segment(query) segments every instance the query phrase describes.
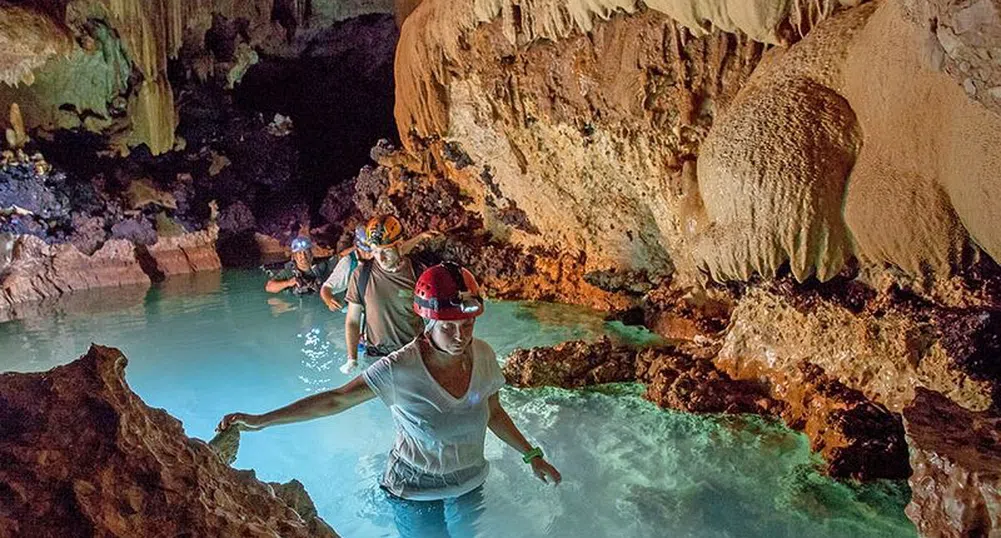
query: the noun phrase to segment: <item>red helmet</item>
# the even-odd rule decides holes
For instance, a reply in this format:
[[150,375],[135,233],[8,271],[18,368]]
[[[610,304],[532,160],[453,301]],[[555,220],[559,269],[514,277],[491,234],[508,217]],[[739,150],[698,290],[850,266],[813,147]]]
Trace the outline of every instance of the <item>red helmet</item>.
[[452,262],[445,262],[426,269],[419,278],[415,287],[413,309],[420,317],[433,320],[450,321],[474,318],[482,314],[484,306],[475,277],[467,270]]

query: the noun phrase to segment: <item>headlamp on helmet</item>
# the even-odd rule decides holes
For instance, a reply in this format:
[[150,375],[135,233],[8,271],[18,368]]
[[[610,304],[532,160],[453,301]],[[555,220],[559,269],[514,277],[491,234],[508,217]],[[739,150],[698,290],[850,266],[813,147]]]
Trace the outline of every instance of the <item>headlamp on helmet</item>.
[[291,243],[291,252],[296,253],[306,251],[311,249],[313,245],[311,240],[307,237],[303,236],[297,236]]
[[476,280],[470,272],[454,263],[446,262],[427,269],[420,277],[415,287],[414,300],[414,311],[424,319],[448,321],[474,318],[482,314],[484,306]]

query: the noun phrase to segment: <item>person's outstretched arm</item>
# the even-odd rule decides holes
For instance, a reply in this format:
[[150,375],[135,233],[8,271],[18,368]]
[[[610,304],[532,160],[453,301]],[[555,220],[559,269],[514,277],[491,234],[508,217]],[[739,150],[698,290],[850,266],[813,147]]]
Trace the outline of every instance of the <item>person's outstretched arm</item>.
[[[496,436],[521,454],[529,452],[533,448],[501,405],[498,393],[494,393],[488,400],[490,414],[488,427]],[[557,469],[541,457],[531,459],[531,463],[534,474],[542,481],[548,483],[550,479],[557,485],[561,482],[562,478]]]
[[269,280],[265,286],[265,290],[269,293],[278,293],[288,288],[296,285],[296,279],[295,277],[283,280]]
[[436,230],[430,230],[421,233],[409,239],[403,241],[400,245],[399,250],[401,254],[405,255],[412,251],[415,247],[423,241],[444,235],[442,233]]
[[217,427],[217,431],[222,431],[234,425],[243,430],[257,430],[276,425],[300,422],[337,414],[374,398],[375,394],[360,375],[343,386],[304,398],[284,407],[259,415],[235,413],[225,415]]

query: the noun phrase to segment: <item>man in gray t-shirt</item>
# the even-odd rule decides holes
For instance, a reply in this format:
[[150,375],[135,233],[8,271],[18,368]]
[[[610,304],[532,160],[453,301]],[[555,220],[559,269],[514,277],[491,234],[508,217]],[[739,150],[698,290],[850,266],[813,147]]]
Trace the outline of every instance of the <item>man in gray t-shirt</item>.
[[372,218],[366,229],[368,242],[372,249],[373,260],[358,266],[349,279],[345,298],[348,303],[348,310],[345,322],[345,336],[348,360],[341,370],[346,373],[351,371],[357,364],[363,312],[364,314],[364,330],[367,342],[365,354],[372,357],[385,356],[399,349],[414,339],[423,330],[423,323],[413,310],[413,292],[416,281],[420,275],[409,257],[401,254],[399,246],[402,234],[402,227],[394,216]]

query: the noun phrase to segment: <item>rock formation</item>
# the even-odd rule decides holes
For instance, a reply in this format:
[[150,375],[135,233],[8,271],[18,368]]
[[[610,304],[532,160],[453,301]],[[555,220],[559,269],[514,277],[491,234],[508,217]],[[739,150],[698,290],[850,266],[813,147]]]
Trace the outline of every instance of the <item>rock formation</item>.
[[955,404],[942,395],[925,389],[918,389],[917,397],[903,412],[913,474],[909,479],[913,497],[905,511],[924,538],[992,537],[1001,532],[1001,415],[971,412]]
[[825,458],[827,471],[831,476],[864,479],[890,478],[901,479],[909,475],[901,417],[833,379],[817,366],[803,362],[795,373],[784,379],[771,375],[738,381],[715,366],[712,360],[720,346],[691,344],[665,348],[637,349],[625,346],[618,347],[605,338],[593,343],[569,342],[552,347],[515,351],[507,360],[504,371],[509,384],[521,387],[552,386],[574,388],[603,383],[637,381],[647,384],[646,398],[662,407],[697,413],[751,413],[780,418],[793,428],[802,431],[810,438],[812,448]]
[[[506,0],[291,1],[162,3],[58,0],[0,7],[0,44],[12,45],[0,62],[1,80],[34,83],[0,90],[0,106],[20,105],[10,116],[11,147],[41,147],[57,166],[51,175],[31,151],[19,155],[3,200],[36,200],[32,207],[13,201],[0,207],[0,226],[39,253],[38,268],[61,256],[79,266],[99,262],[113,240],[127,239],[120,269],[137,277],[136,265],[155,278],[216,263],[208,244],[218,223],[219,257],[226,264],[255,263],[307,226],[334,238],[375,213],[397,213],[410,235],[432,227],[447,234],[424,245],[427,253],[469,264],[493,297],[565,301],[605,309],[672,338],[715,343],[696,358],[669,353],[653,361],[628,351],[583,346],[531,352],[518,368],[520,383],[568,386],[616,380],[642,380],[658,404],[697,410],[742,410],[775,415],[808,434],[836,476],[903,475],[898,414],[926,387],[975,412],[1001,406],[1001,288],[999,219],[1001,140],[1001,11],[994,0],[650,0],[513,2]],[[395,122],[402,148],[380,143],[353,183],[308,155],[323,143],[321,115],[263,107],[274,81],[303,80],[315,68],[350,64],[361,78],[371,75],[360,55],[313,57],[316,51],[350,50],[349,34],[371,45],[396,39],[389,16],[333,23],[361,13],[394,12],[401,29],[395,53]],[[9,266],[11,297],[47,296],[60,278],[25,272],[29,259],[0,248],[0,271]],[[89,165],[93,152],[132,150],[130,159]],[[86,74],[96,80],[83,91],[65,83]],[[79,151],[82,131],[101,135]],[[58,127],[74,129],[71,145],[61,140]],[[239,109],[252,102],[267,118]],[[172,238],[181,226],[194,236]],[[62,167],[81,177],[59,178]]]
[[82,253],[72,244],[48,245],[34,236],[26,235],[14,239],[10,236],[12,255],[6,263],[0,263],[0,309],[19,303],[49,298],[73,291],[100,287],[137,286],[149,286],[150,280],[140,265],[131,243],[123,240],[110,240],[90,256]]
[[79,360],[41,374],[0,374],[0,419],[5,431],[0,441],[0,495],[3,499],[0,528],[17,536],[147,536],[178,535],[230,537],[263,536],[337,537],[320,519],[299,482],[270,486],[257,480],[252,472],[232,471],[205,442],[186,437],[179,422],[162,410],[149,408],[127,385],[123,376],[127,360],[118,350],[95,345]]
[[[4,8],[0,21],[0,43],[10,43],[14,52],[0,64],[2,81],[19,87],[0,90],[0,103],[5,111],[13,101],[21,104],[30,127],[80,128],[114,134],[121,149],[145,143],[155,155],[171,150],[175,144],[174,134],[178,119],[174,91],[168,72],[168,63],[183,54],[202,58],[202,75],[219,69],[232,86],[256,59],[254,47],[277,53],[292,46],[299,27],[321,28],[342,19],[372,12],[392,13],[392,3],[378,0],[347,2],[279,0],[227,1],[199,1],[180,3],[96,0],[78,1],[58,0],[27,2],[23,6]],[[228,55],[214,54],[212,31],[220,18],[243,21],[242,37]]]

